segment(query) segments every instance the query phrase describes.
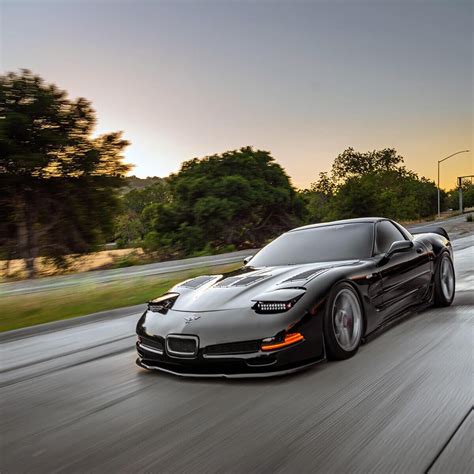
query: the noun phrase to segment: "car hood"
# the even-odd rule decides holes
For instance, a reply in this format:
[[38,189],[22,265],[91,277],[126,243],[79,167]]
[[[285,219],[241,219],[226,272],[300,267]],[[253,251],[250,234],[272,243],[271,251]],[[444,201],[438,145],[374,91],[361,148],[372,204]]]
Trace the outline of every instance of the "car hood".
[[170,291],[180,294],[173,306],[173,311],[196,312],[222,311],[232,309],[247,308],[258,298],[266,293],[287,288],[305,288],[307,284],[333,268],[360,264],[359,260],[341,261],[260,268],[256,269],[248,267],[223,275],[206,275],[187,280],[173,287]]

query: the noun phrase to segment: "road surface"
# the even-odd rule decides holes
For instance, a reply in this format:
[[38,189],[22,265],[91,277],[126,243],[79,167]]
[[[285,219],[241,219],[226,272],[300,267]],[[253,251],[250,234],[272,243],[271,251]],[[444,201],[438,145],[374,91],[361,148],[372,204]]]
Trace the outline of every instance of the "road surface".
[[195,473],[304,472],[338,473],[395,472],[411,473],[436,472],[468,472],[473,464],[473,385],[474,249],[471,238],[456,241],[457,296],[452,307],[427,310],[404,321],[362,347],[356,357],[342,362],[324,363],[295,375],[272,379],[232,380],[191,380],[139,369],[134,364],[134,327],[139,314],[87,324],[3,343],[1,357],[1,473],[191,472]]

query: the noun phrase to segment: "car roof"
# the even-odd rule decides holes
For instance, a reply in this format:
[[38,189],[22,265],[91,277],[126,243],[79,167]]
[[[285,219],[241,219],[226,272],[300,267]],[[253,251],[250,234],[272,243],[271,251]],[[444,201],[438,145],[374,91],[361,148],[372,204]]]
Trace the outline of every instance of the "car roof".
[[375,223],[379,221],[386,220],[390,220],[382,217],[366,217],[362,218],[356,218],[334,221],[330,222],[326,222],[315,224],[311,224],[293,229],[288,232],[293,232],[301,230],[304,230],[321,227],[345,224],[366,223]]

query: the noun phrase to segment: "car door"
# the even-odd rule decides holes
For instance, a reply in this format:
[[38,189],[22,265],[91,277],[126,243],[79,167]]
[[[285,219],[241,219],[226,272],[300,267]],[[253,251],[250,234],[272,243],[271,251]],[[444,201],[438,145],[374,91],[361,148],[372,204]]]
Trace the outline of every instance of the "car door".
[[[413,247],[408,250],[392,255],[390,259],[381,265],[379,270],[382,284],[383,320],[390,319],[408,307],[421,302],[429,289],[432,273],[432,264],[431,253],[421,242],[413,241]],[[392,221],[385,220],[376,223],[375,253],[380,256],[386,254],[394,241],[409,240]]]

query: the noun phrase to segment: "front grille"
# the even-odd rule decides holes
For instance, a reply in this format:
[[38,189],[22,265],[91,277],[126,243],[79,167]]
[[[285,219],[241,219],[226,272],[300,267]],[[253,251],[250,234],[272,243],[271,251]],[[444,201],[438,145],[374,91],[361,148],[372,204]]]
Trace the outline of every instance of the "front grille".
[[242,342],[238,342],[221,344],[213,345],[206,347],[205,353],[209,355],[221,355],[242,354],[258,352],[260,347],[259,341],[246,341]]
[[167,345],[167,350],[169,354],[180,356],[193,356],[197,355],[198,349],[198,341],[197,337],[193,336],[168,336],[166,341]]
[[145,337],[139,336],[139,341],[142,345],[146,346],[162,351],[164,350],[164,339],[160,337],[151,338],[149,337]]

